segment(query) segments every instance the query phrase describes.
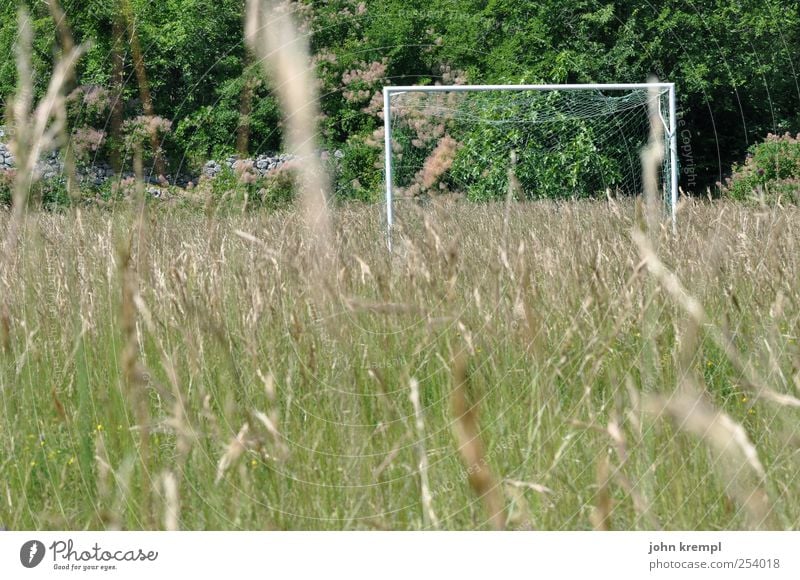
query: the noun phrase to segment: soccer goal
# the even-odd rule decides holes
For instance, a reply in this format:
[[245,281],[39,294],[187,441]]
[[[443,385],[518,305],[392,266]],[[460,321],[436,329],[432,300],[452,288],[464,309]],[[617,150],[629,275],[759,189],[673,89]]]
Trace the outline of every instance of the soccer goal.
[[653,100],[664,128],[664,160],[661,169],[664,203],[671,210],[674,228],[678,189],[675,84],[658,82],[633,84],[388,86],[383,88],[384,112],[386,222],[391,246],[391,229],[395,221],[394,203],[399,200],[418,199],[447,193],[479,200],[506,197],[512,169],[516,197],[524,199],[551,198],[569,199],[611,194],[637,195],[643,191],[641,152],[650,135],[650,105]]

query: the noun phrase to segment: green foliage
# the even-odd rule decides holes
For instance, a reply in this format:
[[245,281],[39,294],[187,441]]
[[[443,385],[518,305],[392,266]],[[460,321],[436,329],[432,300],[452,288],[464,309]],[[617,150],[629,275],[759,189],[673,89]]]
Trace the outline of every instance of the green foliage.
[[232,154],[235,148],[232,139],[233,131],[238,123],[238,112],[229,108],[206,106],[193,112],[178,123],[175,133],[176,141],[182,149],[188,167],[196,168],[208,159],[220,158]]
[[[469,71],[472,82],[586,82],[643,81],[650,73],[677,83],[679,111],[691,133],[689,141],[692,168],[698,176],[695,186],[698,190],[714,183],[733,161],[743,158],[745,143],[765,138],[766,133],[800,129],[798,100],[793,73],[795,53],[791,48],[800,42],[800,13],[775,0],[743,3],[724,0],[712,3],[713,9],[697,9],[681,1],[669,0],[655,4],[632,0],[613,2],[588,0],[566,3],[554,0],[534,3],[497,0],[488,3],[458,2],[464,15],[440,19],[442,38],[441,58]],[[433,1],[431,10],[447,13],[448,0]]]
[[52,210],[68,207],[71,203],[66,184],[65,178],[56,178],[45,181],[40,181],[35,184],[31,196],[31,200],[35,203],[39,204],[43,209]]
[[[561,93],[538,94],[534,111],[525,111],[522,101],[515,101],[510,93],[480,93],[474,97],[471,108],[478,110],[494,122],[474,124],[465,130],[455,126],[452,134],[460,142],[450,174],[454,188],[465,192],[471,200],[485,200],[504,197],[508,189],[508,170],[512,163],[512,153],[516,158],[514,172],[522,188],[522,194],[529,199],[551,199],[585,197],[593,196],[607,188],[615,189],[623,185],[621,166],[626,147],[615,146],[598,147],[599,137],[588,119],[565,116],[560,110]],[[533,114],[554,119],[545,123],[518,123],[514,121]]]
[[237,176],[231,168],[224,164],[222,169],[211,182],[211,192],[215,199],[222,199],[226,197],[234,197],[236,193],[243,193],[245,188],[240,188],[240,182]]
[[[443,72],[447,67],[474,83],[643,81],[650,73],[677,83],[680,114],[687,130],[681,152],[696,179],[691,186],[700,190],[721,180],[733,163],[744,159],[747,144],[764,139],[768,134],[800,131],[800,109],[793,71],[797,69],[793,47],[800,45],[800,11],[778,0],[755,2],[715,0],[696,8],[681,0],[659,2],[594,0],[523,2],[512,0],[329,0],[300,0],[293,3],[293,12],[307,29],[320,84],[320,133],[325,149],[350,149],[337,189],[338,195],[364,199],[377,194],[381,172],[365,148],[381,149],[373,134],[382,124],[381,103],[371,100],[385,84],[421,84],[454,81]],[[142,49],[156,115],[172,121],[175,130],[166,150],[174,164],[195,169],[203,160],[232,153],[236,130],[241,121],[240,99],[246,80],[261,74],[259,66],[249,66],[242,40],[243,0],[128,0]],[[125,85],[112,88],[113,23],[122,6],[118,0],[61,0],[77,42],[91,42],[91,49],[79,66],[78,85],[98,85],[122,93],[126,119],[143,114],[126,25],[124,41]],[[279,150],[281,141],[277,103],[264,81],[256,88],[250,120],[252,153]],[[33,16],[35,46],[32,58],[37,96],[42,94],[53,59],[55,36],[46,3],[25,0]],[[0,4],[0,53],[12,55],[17,32],[16,1]],[[16,85],[13,57],[0,61],[0,99],[4,104]],[[78,126],[107,131],[108,115],[89,119]],[[543,173],[559,174],[558,163],[550,161],[530,178],[541,181]],[[497,177],[477,187],[487,191],[501,183],[504,172],[497,168]],[[503,165],[513,140],[495,147]],[[520,151],[520,176],[525,174],[525,159]],[[356,177],[366,191],[349,186]],[[583,160],[588,152],[578,150],[574,155]],[[376,76],[376,62],[386,69]]]
[[[53,24],[45,3],[29,0],[23,3],[28,8],[31,18],[33,37],[33,51],[31,55],[31,66],[34,73],[34,92],[37,97],[41,96],[46,89],[49,78],[48,71],[52,68]],[[18,21],[17,10],[20,3],[12,0],[6,0],[0,4],[0,53],[3,57],[0,61],[0,105],[4,110],[8,98],[15,90],[17,81],[16,68],[16,44],[18,36]]]
[[12,171],[0,171],[0,207],[9,207],[12,205],[13,193],[13,181],[15,173]]
[[287,207],[294,201],[296,190],[296,180],[293,170],[279,170],[259,180],[258,185],[257,196],[253,205],[254,208],[263,207],[275,209]]
[[201,190],[207,191],[212,205],[219,211],[231,212],[232,211],[282,208],[291,204],[295,197],[296,187],[295,172],[290,163],[280,168],[272,171],[262,177],[256,175],[251,168],[246,167],[233,169],[224,166],[221,172],[212,180],[205,180],[205,186],[201,185]]
[[[47,210],[55,210],[69,206],[71,202],[64,178],[54,178],[44,181],[36,181],[32,186],[28,196],[28,205],[33,208],[39,208]],[[0,171],[0,208],[6,208],[11,207],[13,198],[13,189],[14,171]]]
[[508,168],[512,163],[512,151],[517,155],[515,174],[520,183],[524,197],[528,199],[551,199],[592,197],[603,191],[607,187],[614,188],[622,178],[618,161],[608,154],[600,151],[595,147],[591,127],[578,126],[573,137],[568,139],[558,138],[558,150],[548,147],[553,141],[552,135],[541,134],[532,137],[520,131],[481,132],[477,138],[469,138],[458,151],[451,171],[456,183],[464,185],[467,196],[474,200],[487,200],[504,197],[508,189]]
[[380,168],[381,156],[380,150],[354,138],[342,148],[342,157],[336,179],[338,184],[337,197],[348,199],[357,199],[363,201],[375,201],[378,197],[383,181],[383,173]]
[[749,153],[744,163],[735,165],[733,173],[721,186],[722,195],[738,200],[757,199],[761,201],[773,202],[780,199],[786,202],[800,203],[800,134],[794,137],[787,133],[781,136],[769,134],[764,141],[753,145],[748,149]]
[[[174,134],[174,144],[171,150],[173,157],[181,158],[188,167],[197,170],[207,159],[220,159],[234,153],[236,130],[240,123],[239,100],[244,84],[248,78],[257,73],[252,70],[225,82],[220,87],[213,89],[218,99],[212,104],[200,107],[179,121]],[[253,108],[250,115],[251,149],[259,152],[280,150],[281,134],[278,128],[280,115],[277,99],[268,92],[262,81],[256,85],[253,101]]]

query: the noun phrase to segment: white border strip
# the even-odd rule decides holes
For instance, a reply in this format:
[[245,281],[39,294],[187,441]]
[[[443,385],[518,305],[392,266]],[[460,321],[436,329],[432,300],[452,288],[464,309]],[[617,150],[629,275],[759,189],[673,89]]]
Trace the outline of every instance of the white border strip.
[[[163,578],[279,578],[370,580],[406,580],[417,577],[467,580],[497,578],[612,578],[616,580],[657,578],[730,579],[745,578],[800,579],[800,558],[797,547],[800,536],[797,532],[324,532],[31,532],[0,532],[0,578],[27,579],[62,577],[120,579]],[[34,567],[26,569],[21,560],[30,558],[32,543],[39,543]]]

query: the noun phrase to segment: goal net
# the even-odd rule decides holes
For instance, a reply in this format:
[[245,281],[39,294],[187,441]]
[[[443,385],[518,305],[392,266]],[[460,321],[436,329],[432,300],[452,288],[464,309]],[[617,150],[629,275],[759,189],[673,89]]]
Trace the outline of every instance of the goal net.
[[677,197],[675,141],[674,85],[667,83],[647,83],[626,85],[454,86],[384,87],[385,124],[387,221],[390,227],[394,218],[393,205],[396,200],[421,199],[446,194],[477,200],[504,199],[510,190],[517,199],[568,199],[615,195],[637,195],[643,191],[641,153],[649,138],[650,126],[649,102],[653,100],[664,128],[664,161],[659,175],[666,204],[674,206]]

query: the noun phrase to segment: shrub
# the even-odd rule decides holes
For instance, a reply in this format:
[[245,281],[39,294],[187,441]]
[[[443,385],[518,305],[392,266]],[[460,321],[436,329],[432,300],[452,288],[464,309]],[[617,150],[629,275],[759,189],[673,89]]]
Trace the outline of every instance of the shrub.
[[76,163],[80,166],[89,166],[95,159],[108,157],[111,145],[106,131],[106,127],[111,100],[111,93],[106,89],[97,85],[83,85],[76,88],[67,98],[67,108],[69,125],[72,129],[71,140],[72,149]]
[[199,171],[207,159],[223,158],[235,152],[233,137],[239,118],[238,112],[232,109],[218,108],[208,106],[197,110],[180,121],[175,132],[176,146],[190,170]]
[[354,199],[364,201],[375,201],[379,197],[383,182],[383,173],[381,163],[382,155],[380,150],[369,145],[359,138],[352,138],[342,150],[342,157],[336,171],[335,180],[337,184],[336,195],[338,199]]
[[31,192],[31,198],[34,203],[39,202],[42,208],[47,210],[56,211],[70,206],[71,202],[64,177],[57,177],[51,179],[39,181],[35,183]]
[[131,153],[135,147],[139,145],[143,146],[144,158],[145,162],[150,161],[157,155],[162,155],[161,143],[159,141],[159,151],[152,151],[151,135],[155,134],[162,141],[172,130],[172,122],[159,116],[153,116],[141,115],[135,118],[126,120],[123,125],[124,138],[126,151]]
[[197,190],[203,195],[210,196],[212,204],[219,210],[226,211],[240,210],[274,209],[287,206],[292,203],[295,197],[295,168],[291,162],[286,163],[280,167],[269,172],[264,176],[259,176],[249,161],[238,161],[232,169],[226,165],[214,179],[202,179]]
[[787,133],[781,136],[770,133],[763,142],[755,144],[748,149],[748,154],[744,163],[734,165],[732,175],[718,185],[723,196],[738,200],[758,199],[769,203],[780,200],[795,203],[800,203],[800,134],[793,136]]
[[0,207],[9,207],[12,205],[13,193],[13,186],[15,173],[13,169],[6,171],[0,171]]
[[294,169],[288,163],[287,166],[283,166],[270,172],[258,182],[259,187],[258,194],[254,207],[258,205],[272,209],[288,206],[293,202],[295,195],[296,177]]
[[102,147],[106,139],[106,135],[104,131],[91,128],[79,128],[73,131],[71,142],[76,162],[81,165],[88,165]]
[[[47,210],[53,210],[69,206],[71,201],[67,191],[65,179],[61,176],[46,180],[39,180],[33,183],[28,196],[27,202],[30,207],[41,207]],[[13,190],[16,171],[12,170],[0,171],[0,207],[10,207],[13,202]]]
[[[597,130],[591,123],[591,119],[569,118],[558,112],[565,95],[550,93],[537,100],[537,115],[554,119],[551,123],[506,124],[501,122],[467,127],[453,127],[453,134],[461,145],[456,152],[449,177],[452,181],[451,189],[463,191],[469,199],[481,201],[504,197],[508,189],[508,171],[512,153],[516,151],[517,159],[515,171],[525,197],[529,199],[555,199],[593,196],[607,188],[615,189],[624,185],[624,176],[621,168],[625,158],[635,146],[625,143],[626,148],[606,143],[605,147],[597,147],[601,140]],[[501,121],[523,118],[527,110],[524,101],[509,101],[508,94],[486,94],[471,97],[487,117]]]

